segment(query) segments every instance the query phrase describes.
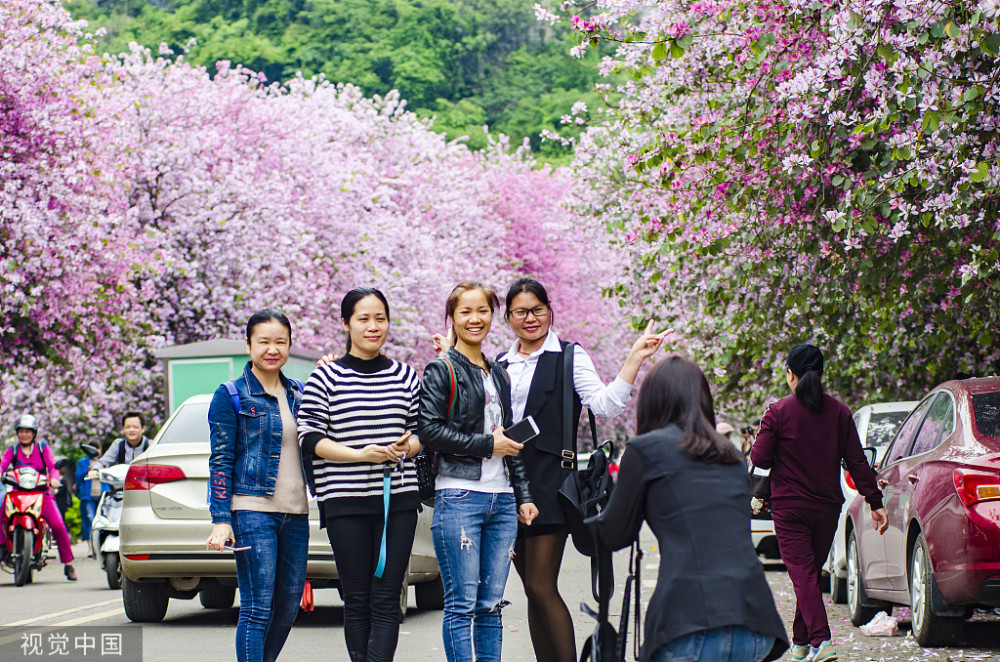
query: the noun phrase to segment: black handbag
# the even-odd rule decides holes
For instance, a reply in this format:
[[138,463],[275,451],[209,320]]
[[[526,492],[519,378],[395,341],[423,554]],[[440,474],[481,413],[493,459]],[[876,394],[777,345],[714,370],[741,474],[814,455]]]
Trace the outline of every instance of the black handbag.
[[414,463],[417,480],[419,497],[422,502],[429,507],[433,507],[435,496],[435,489],[437,469],[437,453],[423,451],[414,457]]
[[[435,500],[436,479],[439,453],[423,450],[414,459],[414,463],[417,479],[419,497],[422,503],[429,507],[433,507]],[[446,355],[440,358],[448,368],[450,379],[450,390],[447,414],[446,425],[451,423],[455,401],[457,385],[454,366]]]
[[588,518],[598,515],[609,499],[614,482],[608,470],[614,451],[613,441],[597,442],[596,421],[592,411],[588,411],[594,450],[586,467],[577,469],[574,433],[579,421],[573,421],[573,357],[576,344],[570,343],[564,348],[563,373],[563,467],[570,469],[559,490],[559,502],[574,545],[581,554],[592,557],[595,553],[594,533],[591,526],[583,522]]

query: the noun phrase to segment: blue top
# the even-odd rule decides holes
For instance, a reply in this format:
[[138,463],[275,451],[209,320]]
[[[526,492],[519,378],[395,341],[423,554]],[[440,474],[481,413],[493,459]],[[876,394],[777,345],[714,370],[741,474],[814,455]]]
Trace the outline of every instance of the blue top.
[[[78,461],[75,472],[75,496],[82,501],[97,501],[99,497],[91,496],[92,492],[92,480],[86,478],[91,466],[92,459],[86,456]],[[101,492],[110,491],[111,487],[107,484],[101,484]],[[99,470],[101,466],[98,461],[96,467]]]
[[[234,380],[239,396],[240,411],[238,416],[226,387],[222,385],[215,391],[208,415],[211,445],[209,495],[209,507],[213,523],[230,523],[232,494],[273,497],[276,483],[282,443],[282,425],[279,401],[267,392],[251,371],[252,364],[247,362],[242,377]],[[301,394],[282,373],[281,380],[292,416],[297,415],[301,401]]]

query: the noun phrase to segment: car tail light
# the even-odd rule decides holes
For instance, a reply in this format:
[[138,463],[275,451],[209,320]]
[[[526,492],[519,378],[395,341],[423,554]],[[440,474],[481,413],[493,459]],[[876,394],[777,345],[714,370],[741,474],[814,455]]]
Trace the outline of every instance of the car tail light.
[[957,493],[965,506],[969,506],[982,501],[1000,499],[1000,474],[968,469],[954,469],[954,480]]
[[124,490],[149,490],[155,485],[185,479],[185,475],[179,467],[167,465],[140,464],[131,464],[127,473],[124,486]]
[[857,491],[857,487],[850,474],[848,470],[843,470],[845,482],[850,489]]
[[124,554],[125,558],[138,561],[141,560],[148,560],[151,556],[148,554]]

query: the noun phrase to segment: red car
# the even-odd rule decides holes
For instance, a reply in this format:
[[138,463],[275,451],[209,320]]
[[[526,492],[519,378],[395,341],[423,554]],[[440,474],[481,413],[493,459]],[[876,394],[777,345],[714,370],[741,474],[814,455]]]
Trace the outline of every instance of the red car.
[[964,620],[978,607],[1000,607],[1000,376],[945,382],[927,395],[901,425],[888,450],[877,474],[890,524],[883,537],[873,530],[868,506],[859,496],[850,504],[848,521],[847,594],[850,617],[855,626],[868,622],[879,609],[890,609],[892,604],[910,605],[912,616],[912,633],[921,646],[943,646],[960,637]]

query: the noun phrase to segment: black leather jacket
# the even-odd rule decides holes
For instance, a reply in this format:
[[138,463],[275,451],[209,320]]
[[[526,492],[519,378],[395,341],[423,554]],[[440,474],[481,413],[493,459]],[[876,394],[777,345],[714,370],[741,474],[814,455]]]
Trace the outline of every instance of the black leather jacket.
[[[451,390],[451,374],[445,362],[439,358],[426,365],[421,381],[418,423],[418,435],[422,444],[429,450],[439,453],[437,465],[440,475],[477,480],[481,477],[482,460],[492,457],[494,437],[483,432],[485,400],[480,368],[451,347],[446,355],[454,367],[456,386],[452,416],[449,421],[448,413]],[[522,458],[516,455],[504,457],[504,462],[518,505],[533,502]],[[512,424],[510,384],[505,369],[485,357],[500,398],[505,428]]]

